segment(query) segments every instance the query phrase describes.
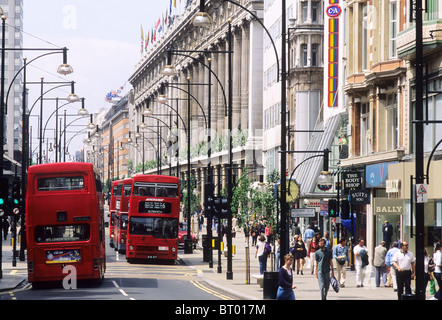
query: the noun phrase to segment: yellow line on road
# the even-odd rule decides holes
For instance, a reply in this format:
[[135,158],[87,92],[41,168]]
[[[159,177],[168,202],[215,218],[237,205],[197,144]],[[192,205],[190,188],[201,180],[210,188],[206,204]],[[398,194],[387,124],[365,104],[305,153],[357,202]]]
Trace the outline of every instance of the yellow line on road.
[[226,300],[233,300],[233,298],[231,298],[218,292],[213,290],[206,287],[200,283],[192,280],[191,283],[198,288],[204,291],[221,299]]

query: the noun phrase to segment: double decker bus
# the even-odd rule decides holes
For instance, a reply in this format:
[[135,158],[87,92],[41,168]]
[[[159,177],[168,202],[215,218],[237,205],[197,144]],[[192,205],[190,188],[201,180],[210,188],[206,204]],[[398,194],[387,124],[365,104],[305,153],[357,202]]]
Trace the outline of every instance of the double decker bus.
[[110,204],[109,209],[109,246],[112,248],[116,247],[115,246],[115,232],[116,214],[119,209],[122,190],[123,181],[121,180],[117,180],[112,182],[112,187]]
[[69,266],[69,270],[75,269],[76,279],[102,279],[106,269],[105,246],[104,201],[98,171],[89,163],[54,163],[31,166],[28,171],[28,180],[26,198],[27,259],[28,263],[28,281],[35,286],[48,281],[59,281],[64,279],[69,272],[64,268]]
[[119,204],[119,210],[117,210],[115,215],[115,219],[114,240],[115,250],[122,254],[126,253],[126,241],[127,233],[128,217],[129,205],[132,187],[132,178],[128,178],[123,180],[122,185],[122,192]]
[[126,256],[128,262],[132,262],[136,259],[151,259],[168,260],[173,262],[177,259],[178,247],[178,230],[180,203],[179,182],[178,178],[174,177],[157,175],[144,175],[140,174],[133,177],[133,183],[129,209],[129,221],[127,237]]

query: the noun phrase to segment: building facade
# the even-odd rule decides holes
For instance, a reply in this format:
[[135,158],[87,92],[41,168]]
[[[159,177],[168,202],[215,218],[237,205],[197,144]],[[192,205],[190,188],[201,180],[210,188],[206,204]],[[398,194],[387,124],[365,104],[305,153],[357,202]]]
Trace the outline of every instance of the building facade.
[[[13,84],[11,82],[22,67],[23,65],[23,55],[22,51],[17,51],[7,50],[5,53],[6,57],[5,62],[6,67],[5,82],[6,91],[10,88],[10,92],[7,98],[7,113],[5,116],[5,159],[9,161],[14,160],[21,163],[22,137],[22,127],[21,123],[22,119],[22,75],[18,74]],[[6,48],[23,48],[23,0],[1,0],[0,5],[6,18]]]
[[[199,1],[188,2],[185,13],[174,18],[162,37],[155,42],[141,59],[129,80],[134,89],[134,109],[132,115],[135,122],[131,126],[131,139],[138,132],[144,136],[146,147],[144,157],[146,161],[156,158],[161,160],[161,165],[143,170],[146,172],[171,173],[182,178],[187,177],[187,153],[191,153],[192,176],[196,178],[198,190],[202,186],[207,176],[209,142],[207,137],[210,127],[210,162],[214,169],[219,189],[214,192],[219,193],[226,183],[225,177],[228,160],[228,136],[227,109],[231,92],[233,119],[232,124],[234,175],[240,175],[241,168],[262,166],[262,146],[263,50],[263,27],[242,9],[229,3],[207,2],[205,8],[213,20],[213,24],[207,28],[194,27],[191,21],[193,16],[199,11]],[[262,17],[263,1],[246,1],[239,2],[260,17]],[[178,71],[176,76],[165,76],[161,74],[162,67],[171,63]],[[231,65],[229,65],[229,41],[231,41]],[[187,146],[187,137],[190,137],[190,151]],[[229,81],[229,70],[233,81]],[[175,49],[181,52],[169,51]]]
[[[413,125],[414,113],[414,99],[415,27],[410,15],[409,1],[394,0],[386,1],[371,0],[369,1],[346,1],[345,16],[346,20],[345,41],[346,59],[345,64],[346,82],[343,88],[348,115],[348,159],[341,159],[341,167],[347,170],[356,170],[362,172],[363,186],[370,196],[370,204],[353,205],[351,209],[355,214],[357,237],[366,239],[367,247],[373,249],[385,236],[385,225],[391,225],[393,229],[392,240],[402,240],[409,241],[413,252],[414,241],[411,241],[410,192],[410,176],[414,175],[414,147],[415,141]],[[441,101],[440,81],[441,73],[441,33],[437,31],[440,27],[441,9],[440,2],[429,0],[428,5],[428,12],[424,14],[424,60],[427,67],[428,113],[429,120],[442,120],[437,114],[437,108]],[[428,252],[432,252],[433,243],[441,238],[440,231],[441,214],[438,193],[432,192],[426,208],[426,245]],[[440,139],[437,124],[427,124],[425,128],[425,151],[427,157]],[[436,175],[440,165],[436,162],[430,176]]]

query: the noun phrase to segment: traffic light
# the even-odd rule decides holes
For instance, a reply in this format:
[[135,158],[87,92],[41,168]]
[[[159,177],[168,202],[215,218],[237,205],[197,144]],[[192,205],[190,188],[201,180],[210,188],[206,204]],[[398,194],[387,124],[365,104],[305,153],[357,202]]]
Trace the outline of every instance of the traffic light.
[[21,202],[21,181],[17,179],[12,182],[12,208],[20,208]]
[[341,219],[350,219],[350,208],[349,201],[347,200],[341,200],[340,204],[341,206]]
[[208,216],[213,216],[214,212],[214,204],[213,189],[213,185],[210,183],[205,183],[205,200],[204,204],[205,210],[205,215]]
[[3,177],[1,178],[0,179],[0,209],[5,209],[7,205],[8,198],[9,192],[9,182],[7,178]]
[[227,198],[221,197],[218,197],[214,198],[214,215],[219,218],[222,219],[228,218],[230,217],[232,213],[231,211],[230,204]]
[[337,217],[337,200],[333,199],[329,199],[328,202],[328,213],[329,217]]

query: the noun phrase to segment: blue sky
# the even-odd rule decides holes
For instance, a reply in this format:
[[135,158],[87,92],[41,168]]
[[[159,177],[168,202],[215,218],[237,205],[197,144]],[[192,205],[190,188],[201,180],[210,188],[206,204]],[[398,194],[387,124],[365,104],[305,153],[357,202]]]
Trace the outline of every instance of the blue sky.
[[[81,97],[86,97],[86,108],[90,111],[96,111],[101,108],[110,106],[104,100],[105,95],[112,90],[116,90],[127,81],[141,57],[140,49],[141,45],[141,25],[145,31],[150,30],[157,20],[169,10],[170,0],[130,0],[126,1],[104,0],[24,0],[24,48],[41,47],[45,48],[68,47],[68,63],[74,67],[74,74],[65,77],[56,74],[56,69],[61,63],[61,56],[54,55],[40,59],[34,62],[28,71],[28,81],[39,81],[42,76],[47,81],[76,81],[76,93]],[[29,105],[39,97],[39,86],[30,86]],[[65,97],[71,90],[67,87],[61,90],[54,91],[54,96]],[[74,113],[81,106],[77,104],[68,107],[68,113]],[[25,52],[25,56],[30,59],[42,53]]]

